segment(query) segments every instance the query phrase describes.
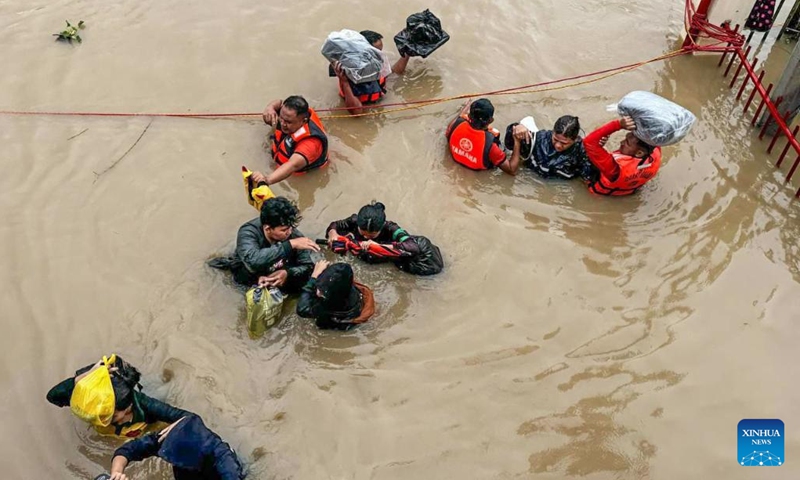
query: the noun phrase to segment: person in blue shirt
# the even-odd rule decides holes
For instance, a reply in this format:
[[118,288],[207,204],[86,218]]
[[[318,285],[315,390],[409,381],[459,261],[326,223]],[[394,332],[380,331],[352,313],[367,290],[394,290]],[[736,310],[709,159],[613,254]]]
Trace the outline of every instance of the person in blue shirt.
[[243,480],[246,475],[234,451],[215,433],[206,427],[201,418],[196,415],[188,415],[159,432],[146,435],[123,445],[116,450],[113,457],[110,475],[110,480],[129,480],[124,472],[129,463],[143,460],[152,457],[158,457],[172,465],[175,480]]

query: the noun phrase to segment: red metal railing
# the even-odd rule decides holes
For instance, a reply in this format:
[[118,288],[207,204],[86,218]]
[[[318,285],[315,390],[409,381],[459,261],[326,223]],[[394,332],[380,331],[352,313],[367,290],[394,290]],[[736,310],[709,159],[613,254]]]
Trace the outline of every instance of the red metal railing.
[[[786,183],[790,182],[800,163],[800,144],[796,136],[800,130],[800,125],[791,132],[786,122],[791,112],[781,115],[778,108],[783,100],[781,96],[772,101],[771,94],[774,84],[770,84],[765,88],[762,82],[765,74],[763,68],[757,76],[755,67],[759,60],[755,57],[752,62],[748,59],[751,48],[746,43],[743,36],[739,34],[739,24],[732,29],[726,24],[719,26],[710,24],[707,20],[708,12],[713,0],[702,0],[700,6],[695,10],[692,0],[686,0],[687,37],[682,48],[700,52],[722,52],[718,67],[722,66],[728,53],[733,53],[722,76],[727,77],[736,62],[737,67],[729,85],[732,90],[736,84],[743,69],[745,73],[742,83],[737,92],[736,101],[740,101],[748,85],[752,83],[752,88],[743,108],[742,116],[747,114],[756,94],[761,97],[750,125],[755,126],[765,107],[768,115],[759,132],[759,140],[763,139],[773,121],[776,126],[776,131],[766,150],[770,155],[781,136],[788,140],[775,165],[779,169],[791,148],[795,151],[796,157],[785,179]],[[716,40],[718,43],[710,45],[701,45],[696,42],[701,38]],[[800,198],[800,188],[795,194],[795,198]]]
[[[782,164],[791,147],[797,155],[785,179],[786,183],[790,182],[800,164],[800,143],[797,139],[798,127],[791,131],[786,122],[791,112],[787,112],[782,116],[778,108],[784,99],[780,96],[773,101],[770,95],[773,87],[771,83],[765,88],[762,82],[765,73],[763,69],[757,76],[754,67],[758,62],[757,58],[750,62],[748,59],[749,47],[744,51],[740,48],[736,49],[725,72],[724,76],[727,76],[730,66],[738,60],[738,67],[733,76],[729,87],[733,89],[743,68],[746,72],[742,84],[736,97],[737,101],[741,99],[742,94],[749,83],[753,84],[751,92],[744,106],[742,116],[746,115],[756,93],[761,98],[751,121],[753,127],[759,119],[765,106],[769,115],[765,119],[759,133],[759,140],[763,140],[770,125],[774,122],[777,127],[776,131],[767,149],[767,153],[771,153],[779,139],[784,136],[787,140],[786,145],[779,156],[775,166],[779,168]],[[800,188],[795,194],[795,198],[800,198]]]

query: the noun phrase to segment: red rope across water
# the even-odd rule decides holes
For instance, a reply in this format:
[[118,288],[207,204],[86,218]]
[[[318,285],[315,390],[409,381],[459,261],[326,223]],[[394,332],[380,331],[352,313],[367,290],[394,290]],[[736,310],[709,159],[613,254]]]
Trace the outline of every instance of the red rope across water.
[[[687,32],[692,40],[681,53],[734,51],[743,45],[744,37],[727,28],[710,24],[704,16],[696,13],[692,0],[686,0],[685,13],[685,20]],[[446,98],[438,98],[363,106],[363,110],[372,110],[380,108],[403,107],[417,105],[423,106],[450,100],[463,99],[512,93],[516,91],[558,84],[570,81],[584,79],[633,68],[650,62],[665,59],[660,57],[656,59],[553,80],[486,92],[460,95]],[[186,118],[206,118],[255,117],[260,116],[261,112],[212,112],[190,113],[169,113],[101,112],[63,111],[36,111],[0,110],[0,115],[24,115],[110,117],[163,117]],[[333,108],[316,109],[317,112],[345,112],[348,107],[335,107]],[[701,38],[718,40],[715,44],[699,45],[696,41]]]

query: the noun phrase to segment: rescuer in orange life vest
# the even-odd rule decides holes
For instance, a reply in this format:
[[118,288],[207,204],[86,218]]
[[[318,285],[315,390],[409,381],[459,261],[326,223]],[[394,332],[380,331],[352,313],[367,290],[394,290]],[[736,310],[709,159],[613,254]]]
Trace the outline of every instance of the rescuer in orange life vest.
[[465,104],[460,113],[450,124],[445,132],[452,158],[458,163],[473,170],[489,170],[498,167],[505,172],[511,175],[515,175],[520,161],[519,148],[519,141],[515,142],[516,155],[512,155],[509,161],[506,157],[506,153],[500,145],[499,132],[489,126],[493,122],[494,107],[488,99],[483,98]]
[[[584,140],[584,146],[588,158],[594,167],[588,181],[590,191],[602,195],[622,196],[631,194],[654,177],[660,168],[661,160],[661,149],[647,144],[634,135],[633,130],[637,129],[634,120],[628,116],[621,119],[612,121],[592,132]],[[619,149],[611,154],[605,150],[604,146],[609,136],[622,129],[629,130]]]
[[254,183],[271,185],[280,182],[295,173],[306,172],[320,167],[326,164],[328,160],[328,140],[323,126],[320,119],[302,96],[291,96],[283,100],[276,100],[270,103],[263,112],[262,117],[266,124],[274,127],[274,131],[271,137],[271,150],[273,158],[278,166],[269,176],[259,172],[253,172],[251,178]]
[[378,80],[361,84],[357,84],[348,79],[345,73],[338,63],[332,65],[334,74],[338,77],[339,85],[339,94],[345,101],[345,105],[351,115],[357,115],[363,113],[363,105],[377,102],[386,94],[386,81],[389,74],[402,75],[407,67],[410,57],[401,54],[401,58],[397,60],[394,65],[390,65],[388,59],[383,51],[383,36],[376,32],[369,30],[358,32],[374,47],[380,51],[384,62],[382,72],[387,71],[387,75],[382,75]]

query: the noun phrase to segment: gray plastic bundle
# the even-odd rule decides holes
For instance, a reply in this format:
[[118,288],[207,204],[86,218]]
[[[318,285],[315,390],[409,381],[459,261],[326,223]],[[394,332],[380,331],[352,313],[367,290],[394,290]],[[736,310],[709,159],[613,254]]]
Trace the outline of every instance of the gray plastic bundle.
[[329,62],[340,62],[348,78],[356,84],[379,80],[383,59],[380,51],[374,47],[358,32],[346,29],[330,33],[322,48],[321,53]]
[[621,116],[631,116],[638,127],[633,132],[638,138],[652,146],[664,146],[676,143],[683,139],[688,133],[696,120],[695,114],[677,104],[655,94],[643,91],[634,91],[623,97],[618,104],[614,107]]

